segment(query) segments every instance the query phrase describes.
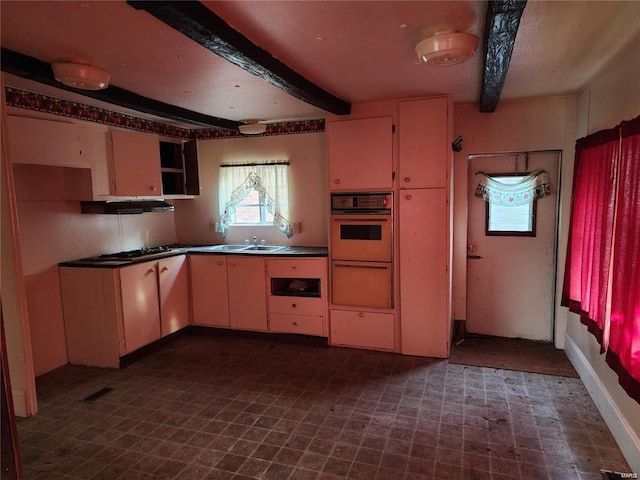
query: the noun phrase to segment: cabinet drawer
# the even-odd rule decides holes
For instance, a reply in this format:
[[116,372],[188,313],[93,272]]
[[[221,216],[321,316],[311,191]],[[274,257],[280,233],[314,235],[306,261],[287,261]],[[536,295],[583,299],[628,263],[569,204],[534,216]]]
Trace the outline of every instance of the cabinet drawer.
[[270,277],[291,278],[320,278],[324,277],[325,263],[323,259],[302,259],[289,258],[285,259],[268,259],[268,273]]
[[323,315],[323,300],[320,298],[307,298],[291,296],[269,296],[269,312],[274,313],[296,315]]
[[319,316],[289,315],[277,314],[270,314],[269,318],[270,322],[270,331],[284,333],[293,333],[310,335],[323,336],[323,317]]
[[388,314],[365,312],[351,311],[331,310],[331,316],[330,343],[334,345],[340,345],[385,350],[393,350],[395,345],[394,339],[395,335],[394,318],[393,314]]

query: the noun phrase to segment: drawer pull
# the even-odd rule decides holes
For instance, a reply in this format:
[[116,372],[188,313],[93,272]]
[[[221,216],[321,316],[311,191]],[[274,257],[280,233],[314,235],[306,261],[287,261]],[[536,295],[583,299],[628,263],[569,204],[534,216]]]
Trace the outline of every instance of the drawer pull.
[[409,183],[410,181],[410,177],[404,177],[404,182]]
[[412,195],[407,195],[405,196],[406,200],[410,200],[412,199]]
[[296,271],[297,270],[296,266],[292,266],[291,269],[292,271]]
[[161,269],[161,272],[168,271],[168,267],[167,266],[163,266]]
[[150,186],[150,190],[154,192],[156,191],[156,186]]
[[339,184],[341,183],[340,179],[335,179],[334,182],[335,184]]
[[223,261],[219,261],[218,260],[217,265],[222,266],[223,265]]
[[296,308],[297,306],[294,302],[292,305],[292,308]]
[[237,266],[236,265],[236,262],[231,262],[230,266],[231,265],[233,267]]
[[365,315],[363,312],[360,312],[359,315],[359,317],[363,318]]
[[294,326],[297,326],[297,322],[293,321],[295,322],[292,322],[293,327]]

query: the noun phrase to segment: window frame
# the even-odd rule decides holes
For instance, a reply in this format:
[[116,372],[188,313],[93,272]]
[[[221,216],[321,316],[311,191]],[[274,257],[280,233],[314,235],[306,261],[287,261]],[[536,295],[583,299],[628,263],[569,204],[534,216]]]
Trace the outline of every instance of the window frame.
[[[486,202],[485,213],[485,236],[512,237],[536,237],[537,211],[537,199],[532,201],[531,212],[531,230],[523,231],[514,231],[502,230],[498,231],[494,230],[489,230],[490,210],[491,206],[489,201]],[[527,176],[532,172],[512,172],[510,173],[489,173],[488,176],[493,177],[506,177]]]
[[[252,191],[257,193],[258,197],[258,203],[254,203],[242,205],[242,200],[236,207],[236,211],[233,213],[234,221],[229,224],[231,226],[273,226],[273,217],[271,220],[267,220],[267,216],[269,213],[265,203],[266,197],[259,192],[254,188]],[[237,208],[241,206],[244,207],[257,207],[259,210],[260,218],[260,222],[237,222]],[[246,199],[249,195],[244,198]]]

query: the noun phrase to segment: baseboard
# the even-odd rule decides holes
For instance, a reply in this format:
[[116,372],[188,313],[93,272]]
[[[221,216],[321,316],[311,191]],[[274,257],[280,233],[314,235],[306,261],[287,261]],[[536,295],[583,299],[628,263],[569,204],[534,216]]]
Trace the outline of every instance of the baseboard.
[[28,416],[27,399],[25,391],[21,390],[12,389],[12,399],[14,410],[15,416],[24,418]]
[[640,472],[640,439],[629,425],[626,419],[621,413],[616,404],[580,349],[569,335],[565,332],[565,352],[576,370],[616,441],[620,449],[633,472]]

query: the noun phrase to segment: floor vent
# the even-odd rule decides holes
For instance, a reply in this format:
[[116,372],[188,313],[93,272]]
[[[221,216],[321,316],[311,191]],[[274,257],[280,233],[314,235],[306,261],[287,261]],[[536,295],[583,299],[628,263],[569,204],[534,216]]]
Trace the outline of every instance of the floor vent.
[[84,398],[83,401],[87,401],[89,402],[94,401],[99,398],[113,390],[114,389],[106,387]]

